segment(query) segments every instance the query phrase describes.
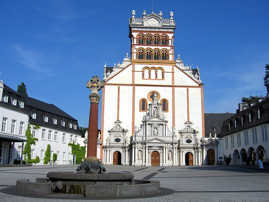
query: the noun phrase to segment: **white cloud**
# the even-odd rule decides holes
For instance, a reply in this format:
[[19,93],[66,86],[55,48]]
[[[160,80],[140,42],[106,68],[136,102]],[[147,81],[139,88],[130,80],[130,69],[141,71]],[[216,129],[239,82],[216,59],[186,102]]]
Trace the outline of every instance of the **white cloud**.
[[48,76],[52,76],[52,72],[46,67],[46,61],[42,55],[37,51],[27,49],[20,45],[15,45],[14,48],[16,52],[17,58],[16,56],[17,62],[18,62],[24,66],[26,68],[39,73],[42,73]]

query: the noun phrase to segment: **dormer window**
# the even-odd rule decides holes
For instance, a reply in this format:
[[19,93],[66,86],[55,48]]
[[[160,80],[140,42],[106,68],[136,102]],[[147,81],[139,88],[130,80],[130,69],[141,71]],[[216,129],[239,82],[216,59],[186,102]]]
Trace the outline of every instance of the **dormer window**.
[[57,125],[57,119],[54,118],[53,120],[53,124],[56,125]]
[[20,101],[19,100],[19,104],[20,108],[24,108],[24,102]]
[[48,116],[44,116],[44,122],[48,122]]
[[244,124],[244,117],[242,115],[241,120],[241,125],[243,128]]
[[74,129],[77,130],[77,125],[74,125]]
[[7,103],[8,103],[8,99],[9,97],[8,96],[4,96],[3,99],[4,102]]
[[61,124],[64,128],[65,126],[65,121],[61,121]]
[[234,120],[234,127],[237,128],[237,120]]
[[69,128],[72,128],[73,124],[72,126],[72,123],[69,123]]
[[32,113],[31,115],[32,119],[36,119],[36,113]]
[[17,104],[17,99],[12,99],[12,105],[16,106]]

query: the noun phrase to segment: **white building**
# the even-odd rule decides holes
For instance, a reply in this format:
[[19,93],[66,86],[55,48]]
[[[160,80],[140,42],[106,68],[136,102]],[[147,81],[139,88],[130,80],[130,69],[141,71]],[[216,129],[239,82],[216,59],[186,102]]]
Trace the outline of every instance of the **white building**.
[[100,157],[105,164],[144,165],[160,165],[164,166],[177,165],[201,165],[205,157],[202,152],[201,139],[205,134],[204,117],[204,108],[203,87],[198,68],[193,69],[189,66],[184,65],[180,57],[175,60],[174,45],[175,29],[176,27],[172,11],[168,19],[164,18],[162,13],[158,14],[152,13],[148,15],[144,12],[142,18],[137,18],[134,10],[129,22],[131,46],[131,59],[127,54],[122,63],[112,67],[105,66],[104,71],[104,78],[105,82],[102,94],[102,117],[101,124]]
[[46,103],[30,97],[26,97],[22,96],[1,82],[0,85],[0,124],[1,128],[0,137],[0,156],[2,160],[0,162],[3,164],[13,163],[14,159],[21,159],[21,155],[23,144],[14,142],[22,142],[26,140],[25,134],[28,124],[30,125],[33,136],[38,139],[35,145],[31,146],[32,153],[31,158],[34,159],[38,156],[40,159],[40,164],[44,163],[45,152],[49,143],[51,147],[51,161],[53,153],[57,153],[57,159],[56,164],[72,164],[74,159],[74,158],[71,152],[71,147],[67,144],[74,143],[83,142],[79,128],[77,120],[54,105]]

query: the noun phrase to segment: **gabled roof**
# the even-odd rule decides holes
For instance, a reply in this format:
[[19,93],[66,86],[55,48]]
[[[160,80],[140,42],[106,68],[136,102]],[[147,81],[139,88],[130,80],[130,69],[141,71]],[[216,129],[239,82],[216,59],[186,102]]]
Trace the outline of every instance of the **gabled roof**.
[[214,127],[216,130],[216,134],[218,135],[220,134],[223,122],[228,119],[234,115],[234,113],[205,113],[205,136],[208,137],[209,137],[210,132],[213,132]]
[[25,99],[26,105],[37,109],[57,115],[65,117],[69,119],[70,119],[77,120],[56,106],[55,105],[46,103],[36,99],[30,97],[26,97]]

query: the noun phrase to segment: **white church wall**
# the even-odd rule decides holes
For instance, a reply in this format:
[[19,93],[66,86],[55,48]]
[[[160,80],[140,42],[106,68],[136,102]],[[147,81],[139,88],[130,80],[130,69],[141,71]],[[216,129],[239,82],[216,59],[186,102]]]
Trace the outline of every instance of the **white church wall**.
[[176,129],[179,130],[183,129],[184,128],[184,124],[187,120],[187,93],[186,88],[175,88],[175,119]]
[[130,136],[132,135],[132,87],[130,86],[120,86],[120,95],[119,118],[122,122],[121,126],[125,129],[128,129],[127,135]]
[[[132,83],[132,65],[131,65],[127,66],[127,67],[123,69],[119,69],[119,72],[112,75],[111,74],[111,79],[110,79],[106,82],[109,84],[113,83],[128,84]],[[113,78],[113,75],[117,75],[115,76]]]
[[190,121],[193,122],[193,127],[200,132],[198,134],[201,138],[202,136],[202,114],[201,97],[201,88],[189,88],[189,93],[190,111]]
[[175,78],[175,85],[190,86],[198,86],[198,84],[190,78],[184,73],[182,71],[175,67],[174,70],[175,74],[174,72]]

